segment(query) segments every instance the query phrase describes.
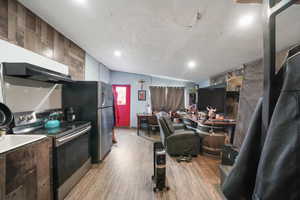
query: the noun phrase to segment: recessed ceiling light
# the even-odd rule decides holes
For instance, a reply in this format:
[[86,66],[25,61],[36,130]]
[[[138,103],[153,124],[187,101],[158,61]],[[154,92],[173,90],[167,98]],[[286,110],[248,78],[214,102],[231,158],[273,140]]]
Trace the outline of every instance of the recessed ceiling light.
[[121,57],[122,56],[122,52],[118,50],[116,50],[115,52],[114,50],[114,55],[117,57]]
[[239,25],[242,26],[247,26],[253,23],[254,19],[254,16],[252,15],[246,15],[242,17],[241,17],[239,21]]
[[196,62],[195,61],[192,61],[188,62],[188,66],[191,70],[192,69],[196,67]]

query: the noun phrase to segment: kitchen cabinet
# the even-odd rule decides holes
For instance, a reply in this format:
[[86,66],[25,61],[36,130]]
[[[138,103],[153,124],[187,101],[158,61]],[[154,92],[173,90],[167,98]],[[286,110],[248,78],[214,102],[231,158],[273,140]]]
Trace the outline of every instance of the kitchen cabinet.
[[52,164],[50,155],[51,151],[51,141],[47,138],[42,138],[44,139],[23,146],[13,150],[0,155],[0,200],[51,200],[51,187],[50,180],[51,166]]
[[[4,40],[12,44],[10,48],[9,44],[4,46],[5,42],[0,41],[1,45],[0,46],[1,52],[0,57],[1,61],[10,62],[26,62],[40,66],[46,67],[48,69],[63,73],[69,72],[73,79],[78,80],[84,80],[85,58],[85,51],[69,39],[60,33],[47,23],[16,0],[0,0],[0,39]],[[15,48],[18,46],[21,48]]]
[[4,179],[5,175],[5,156],[0,155],[0,200],[4,199],[5,197],[5,177]]

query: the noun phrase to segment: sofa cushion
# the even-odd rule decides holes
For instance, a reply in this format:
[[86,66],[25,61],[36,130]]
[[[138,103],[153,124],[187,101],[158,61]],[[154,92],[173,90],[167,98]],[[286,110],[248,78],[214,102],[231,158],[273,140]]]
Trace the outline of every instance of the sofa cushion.
[[173,123],[169,117],[163,116],[165,117],[161,117],[164,119],[165,123],[167,126],[167,127],[171,133],[174,133],[175,131],[175,127],[174,129]]
[[168,153],[172,156],[189,155],[193,155],[197,156],[199,152],[201,143],[200,138],[193,132],[189,133],[189,132],[182,131],[178,132],[176,131],[175,133],[170,136],[166,139],[166,148]]

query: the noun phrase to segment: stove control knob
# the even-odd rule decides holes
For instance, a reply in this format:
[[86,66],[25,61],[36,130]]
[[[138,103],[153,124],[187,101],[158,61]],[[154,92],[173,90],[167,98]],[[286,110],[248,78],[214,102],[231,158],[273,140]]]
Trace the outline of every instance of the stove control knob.
[[33,119],[33,116],[31,115],[29,115],[26,117],[26,121],[29,121]]
[[19,118],[19,122],[20,120],[21,122],[25,120],[25,116],[19,116],[18,120]]

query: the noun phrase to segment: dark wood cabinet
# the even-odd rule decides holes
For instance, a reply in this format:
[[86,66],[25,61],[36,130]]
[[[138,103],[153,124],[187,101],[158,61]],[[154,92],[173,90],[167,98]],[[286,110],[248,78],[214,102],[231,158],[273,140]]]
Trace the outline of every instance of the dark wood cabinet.
[[6,199],[5,198],[5,177],[4,179],[5,175],[6,166],[5,163],[6,165],[5,159],[5,155],[0,155],[0,200]]
[[50,174],[51,170],[50,152],[51,146],[50,140],[47,138],[40,141],[35,142],[31,144],[24,146],[0,156],[0,199],[7,200],[51,200]]
[[16,0],[0,0],[0,39],[4,40],[51,59],[69,66],[69,72],[73,79],[78,80],[84,80],[85,51],[73,42],[28,9]]

